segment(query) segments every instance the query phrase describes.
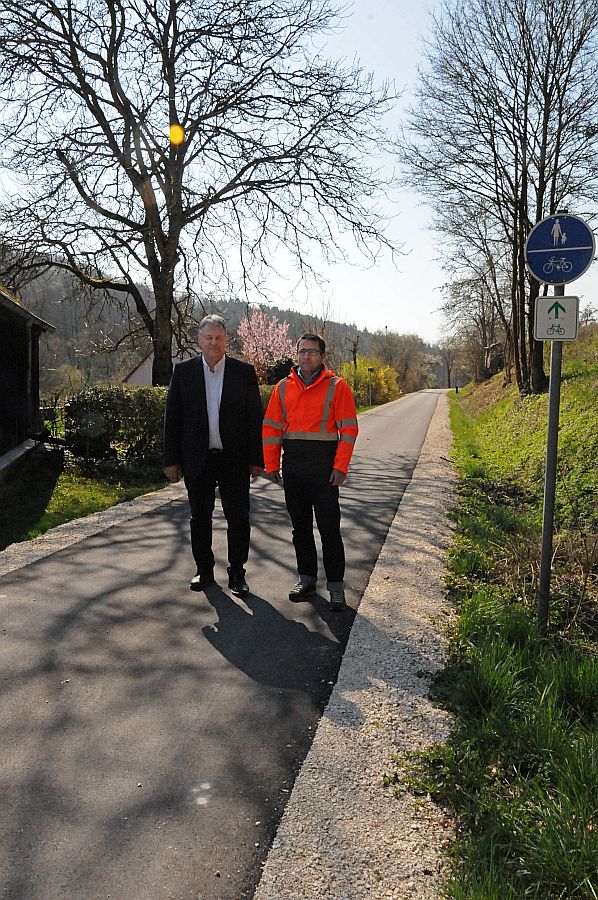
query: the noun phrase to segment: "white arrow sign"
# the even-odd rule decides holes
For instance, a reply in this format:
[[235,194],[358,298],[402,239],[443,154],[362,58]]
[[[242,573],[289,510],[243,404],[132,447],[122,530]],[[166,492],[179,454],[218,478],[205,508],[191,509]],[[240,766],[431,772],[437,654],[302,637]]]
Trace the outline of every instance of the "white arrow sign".
[[578,327],[579,297],[574,296],[552,296],[536,298],[534,336],[536,340],[547,341],[571,341],[577,339]]

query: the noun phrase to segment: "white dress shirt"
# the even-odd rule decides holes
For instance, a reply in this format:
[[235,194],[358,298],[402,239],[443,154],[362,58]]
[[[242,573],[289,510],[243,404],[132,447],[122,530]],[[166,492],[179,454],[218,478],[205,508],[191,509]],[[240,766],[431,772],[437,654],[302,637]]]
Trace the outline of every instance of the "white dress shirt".
[[214,371],[211,370],[204,357],[202,357],[204,370],[204,376],[207,408],[209,427],[209,449],[223,449],[219,429],[219,414],[226,357],[224,356],[214,367]]

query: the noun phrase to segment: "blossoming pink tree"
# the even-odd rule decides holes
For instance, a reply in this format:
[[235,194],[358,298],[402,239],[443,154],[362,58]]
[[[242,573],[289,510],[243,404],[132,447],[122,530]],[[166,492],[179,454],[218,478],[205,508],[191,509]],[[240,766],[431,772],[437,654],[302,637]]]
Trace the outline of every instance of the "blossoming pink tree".
[[270,319],[262,309],[254,308],[250,316],[243,318],[238,327],[237,332],[240,339],[243,354],[247,360],[253,364],[255,368],[260,381],[264,380],[267,369],[286,359],[294,357],[294,347],[288,336],[288,330],[289,326],[287,322],[278,322],[276,315]]

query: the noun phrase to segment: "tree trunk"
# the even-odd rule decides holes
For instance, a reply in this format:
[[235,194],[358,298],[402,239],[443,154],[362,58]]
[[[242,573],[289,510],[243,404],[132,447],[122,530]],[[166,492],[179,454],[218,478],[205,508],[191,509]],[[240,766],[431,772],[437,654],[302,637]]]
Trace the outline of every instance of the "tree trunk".
[[506,330],[503,348],[504,361],[503,382],[503,387],[511,385],[512,381],[513,353],[512,334],[510,330]]
[[548,388],[548,378],[544,370],[543,349],[543,342],[535,340],[534,335],[535,306],[539,292],[539,284],[533,280],[530,287],[529,302],[528,337],[530,349],[530,371],[531,391],[536,394],[546,392]]
[[524,383],[520,347],[520,335],[522,328],[520,317],[520,308],[518,300],[517,259],[517,250],[513,245],[512,252],[511,287],[512,307],[512,326],[511,333],[512,337],[513,359],[514,363],[516,380],[519,391],[522,392]]
[[526,268],[525,264],[524,251],[526,234],[524,224],[528,218],[525,214],[524,203],[522,198],[520,205],[518,228],[517,253],[517,274],[518,278],[517,289],[517,295],[519,310],[519,330],[521,373],[521,382],[520,389],[523,394],[528,394],[531,390],[527,339],[528,321],[526,321],[526,313],[527,305],[526,301],[527,287]]
[[152,384],[158,386],[168,386],[172,375],[172,329],[171,320],[172,298],[172,289],[170,303],[165,290],[161,289],[155,293],[156,306],[154,322],[154,331],[152,337],[153,354],[152,377]]

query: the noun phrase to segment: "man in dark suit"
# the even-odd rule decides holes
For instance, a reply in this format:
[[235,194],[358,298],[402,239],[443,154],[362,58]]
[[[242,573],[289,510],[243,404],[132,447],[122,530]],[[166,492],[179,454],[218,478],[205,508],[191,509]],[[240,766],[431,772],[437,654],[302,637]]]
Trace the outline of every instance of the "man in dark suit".
[[212,549],[212,517],[217,485],[227,523],[229,588],[236,596],[246,596],[249,592],[244,568],[248,558],[250,533],[249,510],[249,480],[262,472],[264,464],[261,437],[263,410],[254,367],[225,354],[227,339],[225,321],[217,315],[205,316],[199,326],[197,336],[201,356],[177,364],[174,369],[167,399],[164,430],[164,457],[166,478],[172,483],[184,477],[191,510],[191,543],[197,571],[190,584],[192,590],[203,591],[214,579],[214,557]]

